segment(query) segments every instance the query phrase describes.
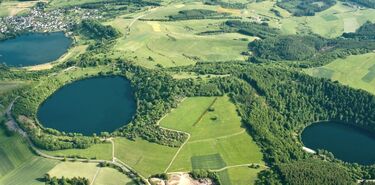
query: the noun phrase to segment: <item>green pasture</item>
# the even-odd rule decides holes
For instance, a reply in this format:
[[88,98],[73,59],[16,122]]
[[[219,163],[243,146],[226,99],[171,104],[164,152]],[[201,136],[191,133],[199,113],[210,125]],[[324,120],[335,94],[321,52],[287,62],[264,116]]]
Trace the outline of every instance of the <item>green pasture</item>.
[[[184,131],[192,134],[191,135],[190,142],[200,140],[210,139],[225,136],[230,135],[234,133],[238,133],[244,130],[241,126],[241,119],[237,114],[235,105],[231,103],[228,97],[191,97],[193,98],[188,98],[179,105],[177,109],[174,110],[165,117],[159,124],[164,127]],[[216,109],[213,111],[205,111],[210,107]]]
[[365,90],[375,95],[375,53],[369,53],[367,54],[350,56],[344,59],[338,59],[324,66],[316,68],[310,68],[303,71],[312,76],[333,79],[331,80],[336,80],[343,84],[354,88],[361,89]]
[[345,32],[354,32],[358,28],[364,23],[369,20],[375,20],[375,12],[370,9],[358,9],[351,7],[346,6],[339,2],[337,4],[330,8],[324,11],[318,13],[314,16],[300,17],[293,17],[284,18],[280,20],[279,25],[272,25],[277,26],[286,34],[294,34],[299,32],[302,30],[308,30],[319,35],[330,38],[337,37],[341,35]]
[[10,136],[6,136],[4,130],[0,128],[0,184],[7,185],[43,185],[44,183],[40,181],[40,178],[57,164],[59,163],[59,161],[51,160],[35,156],[29,149],[24,139],[17,135]]
[[180,152],[169,170],[170,172],[177,171],[189,171],[196,168],[195,161],[196,157],[207,156],[220,155],[220,157],[226,165],[222,166],[221,160],[211,160],[216,165],[205,165],[211,169],[219,169],[228,165],[228,166],[245,164],[254,163],[258,163],[262,164],[262,155],[258,146],[254,142],[248,134],[245,132],[238,135],[225,137],[217,139],[212,139],[200,141],[195,141],[189,142],[184,146]]
[[4,177],[0,178],[0,184],[9,185],[43,185],[46,184],[42,181],[41,181],[45,173],[46,173],[56,165],[60,162],[59,161],[47,159],[39,157],[31,157],[25,162],[21,165],[4,176]]
[[[254,40],[254,38],[235,33],[230,33],[215,35],[197,35],[200,33],[206,31],[218,30],[219,26],[226,20],[193,20],[168,22],[152,21],[134,21],[121,15],[120,17],[105,23],[113,26],[123,33],[127,33],[127,29],[129,24],[133,23],[129,33],[118,39],[113,52],[115,57],[125,58],[139,65],[152,68],[158,64],[164,67],[170,67],[195,64],[198,61],[206,61],[210,62],[239,60],[243,61],[247,58],[240,53],[246,51],[248,42]],[[154,13],[158,12],[163,9],[161,8],[151,12]],[[134,18],[140,15],[133,15]]]
[[100,143],[102,144],[97,144],[93,145],[86,149],[68,149],[64,150],[48,151],[42,151],[45,153],[53,156],[57,156],[62,157],[62,156],[69,157],[77,157],[91,159],[110,160],[112,160],[112,144],[110,143]]
[[[252,139],[245,129],[241,127],[241,120],[236,111],[235,105],[231,102],[227,96],[221,97],[196,97],[188,98],[182,102],[176,109],[171,111],[160,123],[161,126],[172,129],[179,130],[190,133],[191,138],[183,147],[172,164],[168,171],[171,172],[190,171],[194,169],[219,169],[228,166],[247,164],[254,163],[263,164],[262,155],[259,148]],[[223,173],[223,178],[228,180],[227,172]]]
[[230,168],[226,170],[229,176],[232,185],[243,185],[254,184],[256,179],[257,179],[257,175],[260,171],[264,169],[264,168],[255,169],[247,167],[236,167],[234,168]]
[[117,158],[136,170],[138,172],[144,176],[147,177],[153,174],[162,173],[168,165],[171,160],[177,151],[178,148],[173,148],[161,145],[155,143],[151,143],[145,140],[139,139],[133,141],[123,138],[114,138],[115,146],[115,154],[116,158]]
[[51,177],[55,176],[59,178],[64,177],[68,178],[79,177],[84,177],[90,180],[91,185],[112,185],[127,184],[127,183],[131,184],[132,180],[124,174],[115,169],[107,167],[98,167],[97,163],[72,162],[62,162],[49,171],[48,173]]

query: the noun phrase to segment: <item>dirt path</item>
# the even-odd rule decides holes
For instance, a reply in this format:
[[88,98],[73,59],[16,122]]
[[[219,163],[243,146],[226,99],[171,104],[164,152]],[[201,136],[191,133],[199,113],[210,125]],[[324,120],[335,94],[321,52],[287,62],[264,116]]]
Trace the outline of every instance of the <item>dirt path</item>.
[[223,139],[235,136],[240,135],[246,132],[245,128],[244,130],[243,130],[239,132],[228,135],[218,137],[214,138],[210,138],[206,139],[197,140],[189,142],[190,143],[194,143],[203,142],[210,141],[214,140]]
[[130,22],[126,29],[125,36],[130,34],[131,28],[134,24],[136,22],[140,19],[143,18],[143,17],[148,15],[159,8],[160,7],[157,7],[150,9],[143,13],[143,14],[136,17]]
[[185,141],[180,147],[176,153],[173,157],[166,169],[165,168],[164,173],[168,173],[167,172],[175,160],[182,149],[189,140],[191,136],[190,133],[180,131],[171,129],[163,128],[164,129],[177,132],[186,134],[188,137]]
[[227,166],[223,168],[215,170],[209,170],[213,172],[218,172],[223,171],[227,169],[241,167],[248,167],[252,165],[260,165],[258,166],[265,168],[269,168],[266,166],[261,164],[255,163],[250,163],[246,164],[242,164],[236,165]]
[[91,185],[93,185],[94,184],[97,177],[100,172],[101,168],[98,168],[90,184]]

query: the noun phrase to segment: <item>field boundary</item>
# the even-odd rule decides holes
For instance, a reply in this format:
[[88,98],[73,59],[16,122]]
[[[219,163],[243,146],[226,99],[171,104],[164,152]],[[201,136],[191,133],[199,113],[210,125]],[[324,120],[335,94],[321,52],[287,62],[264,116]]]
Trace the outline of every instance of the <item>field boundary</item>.
[[193,127],[197,125],[207,113],[209,111],[210,107],[212,107],[215,103],[217,101],[218,97],[215,97],[215,98],[212,102],[206,109],[199,117],[197,120],[197,121],[194,122]]

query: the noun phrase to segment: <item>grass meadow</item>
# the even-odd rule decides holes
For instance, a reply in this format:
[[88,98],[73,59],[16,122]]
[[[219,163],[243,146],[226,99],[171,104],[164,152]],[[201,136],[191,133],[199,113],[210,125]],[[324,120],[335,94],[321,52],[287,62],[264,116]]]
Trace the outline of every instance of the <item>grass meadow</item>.
[[39,180],[42,176],[60,162],[59,161],[51,160],[35,156],[30,150],[27,145],[26,141],[18,135],[7,136],[2,128],[0,130],[0,184],[9,185],[7,184],[16,185],[44,185],[44,183]]
[[147,177],[153,174],[162,173],[168,165],[170,161],[173,157],[177,151],[177,148],[174,148],[161,145],[155,143],[151,143],[145,140],[139,139],[133,141],[123,138],[114,138],[115,146],[115,157],[122,161],[131,167],[144,176]]
[[[129,59],[139,65],[151,68],[158,64],[167,67],[171,67],[195,64],[198,61],[216,62],[220,61],[239,60],[243,61],[247,58],[240,53],[247,50],[248,41],[254,40],[255,38],[235,33],[231,33],[216,35],[197,35],[202,32],[207,31],[217,30],[225,20],[212,20],[208,19],[202,20],[170,21],[146,21],[140,20],[133,22],[129,17],[124,15],[105,23],[114,27],[126,35],[118,39],[114,49],[115,56]],[[214,10],[218,7],[192,3],[188,4],[176,4],[156,9],[148,14],[144,13],[142,19],[164,19],[166,16],[174,14],[181,10],[200,8]],[[127,27],[132,23],[129,34],[127,34]],[[143,14],[134,14],[130,17],[138,17]]]
[[107,167],[98,167],[96,163],[71,162],[62,162],[49,171],[48,173],[51,177],[55,176],[59,178],[63,177],[71,178],[79,176],[80,177],[84,177],[90,180],[91,185],[111,185],[128,184],[133,184],[131,179],[122,173],[115,169]]
[[[184,131],[191,134],[191,138],[181,150],[168,171],[170,172],[189,171],[196,169],[205,169],[218,170],[224,167],[238,165],[254,163],[263,164],[262,155],[259,148],[252,139],[245,129],[241,127],[241,120],[236,111],[235,105],[231,103],[228,97],[196,97],[188,98],[184,101],[174,110],[170,113],[160,122],[161,126],[168,128]],[[232,177],[229,172],[224,171],[220,176],[233,184],[236,177]]]
[[312,76],[326,78],[338,81],[343,84],[354,88],[361,89],[365,90],[375,95],[375,53],[369,53],[367,54],[350,56],[344,59],[338,59],[322,67],[312,68],[304,70],[307,74]]

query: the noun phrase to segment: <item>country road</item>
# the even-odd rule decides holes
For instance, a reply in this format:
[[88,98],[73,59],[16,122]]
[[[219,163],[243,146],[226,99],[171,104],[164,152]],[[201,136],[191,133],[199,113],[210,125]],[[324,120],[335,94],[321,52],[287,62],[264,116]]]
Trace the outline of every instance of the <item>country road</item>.
[[[62,160],[73,161],[84,162],[95,163],[99,163],[103,162],[110,163],[120,168],[125,172],[127,173],[135,170],[130,167],[123,162],[115,158],[114,154],[115,152],[114,145],[115,147],[114,143],[111,137],[109,140],[112,144],[113,148],[112,149],[112,161],[102,160],[82,159],[70,158],[58,157],[47,154],[38,149],[32,142],[27,133],[20,128],[17,122],[13,117],[11,112],[13,107],[14,103],[19,97],[16,97],[7,108],[6,111],[6,115],[8,119],[6,123],[6,125],[10,130],[15,132],[19,134],[26,139],[27,142],[32,150],[38,155],[42,157],[50,159],[64,161]],[[139,174],[137,175],[142,178],[147,185],[151,185],[150,184],[146,178]]]

